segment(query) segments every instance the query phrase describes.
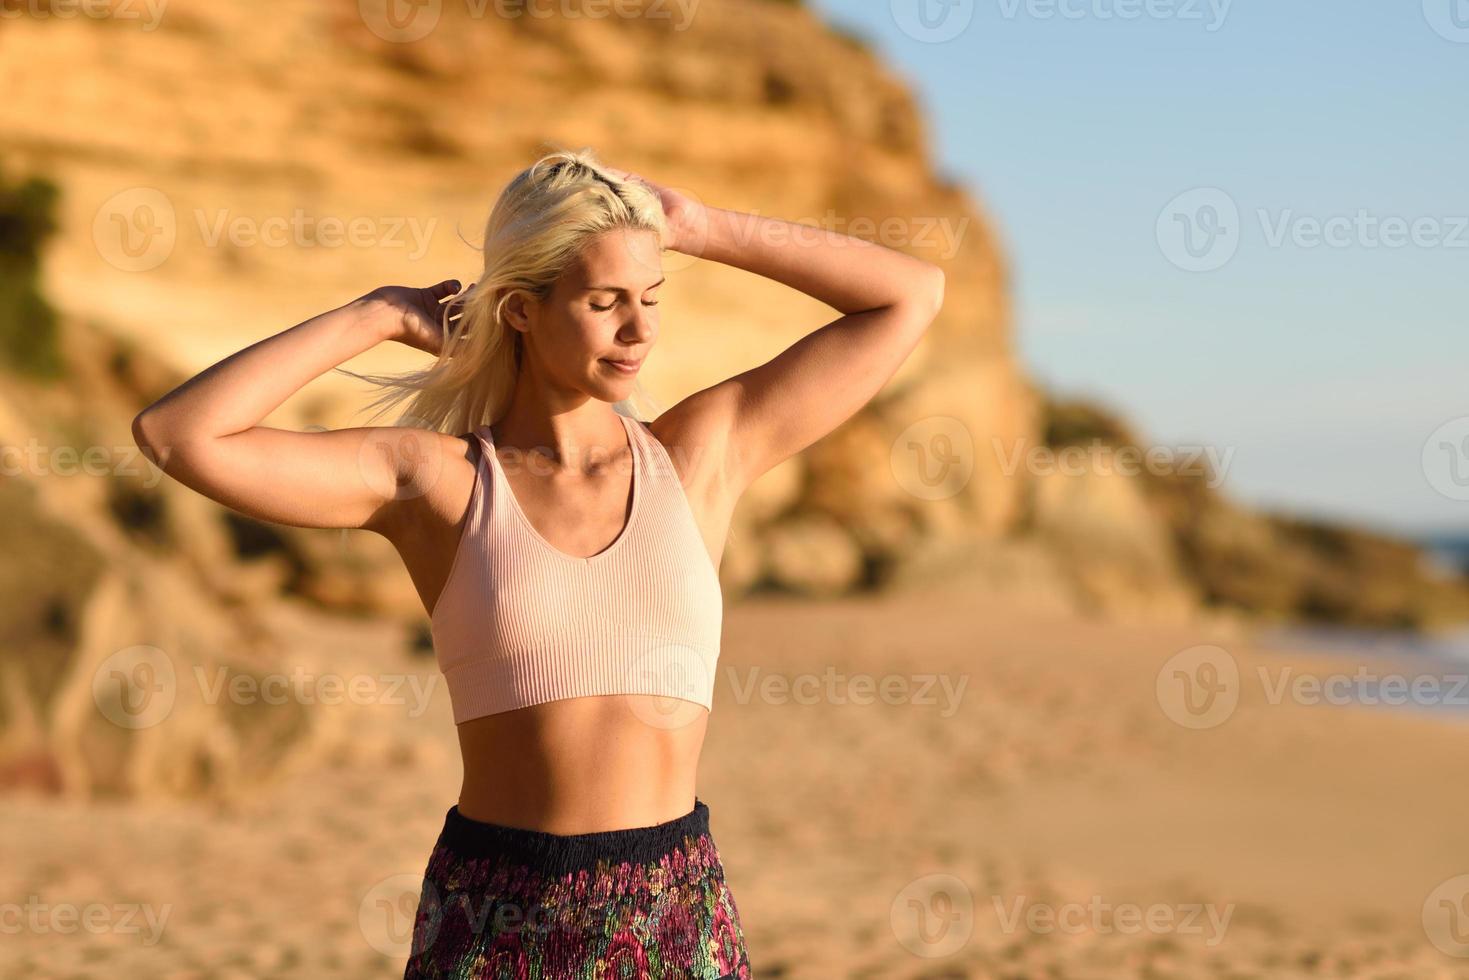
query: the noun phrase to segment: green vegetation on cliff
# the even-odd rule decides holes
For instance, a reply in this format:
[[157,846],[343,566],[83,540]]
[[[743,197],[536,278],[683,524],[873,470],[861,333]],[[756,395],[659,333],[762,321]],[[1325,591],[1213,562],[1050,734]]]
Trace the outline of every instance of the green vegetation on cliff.
[[43,244],[56,230],[54,214],[59,193],[57,187],[46,179],[34,177],[12,186],[0,172],[0,360],[10,369],[34,376],[48,378],[60,375],[62,363],[57,342],[57,325],[55,312],[39,292],[40,257]]

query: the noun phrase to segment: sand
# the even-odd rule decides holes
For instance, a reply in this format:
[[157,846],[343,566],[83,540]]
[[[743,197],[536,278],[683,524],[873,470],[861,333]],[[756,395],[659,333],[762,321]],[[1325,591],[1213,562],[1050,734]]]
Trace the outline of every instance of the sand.
[[[1469,977],[1469,872],[1464,822],[1469,810],[1469,721],[1423,712],[1304,703],[1309,697],[1270,697],[1282,678],[1351,674],[1356,664],[1320,654],[1259,652],[1238,629],[1095,622],[989,597],[956,580],[951,588],[863,601],[747,600],[729,610],[714,711],[699,778],[759,978]],[[461,776],[446,692],[436,685],[421,715],[402,705],[336,710],[364,736],[360,750],[308,761],[244,802],[97,803],[14,796],[2,801],[0,977],[75,978],[400,977],[417,880]],[[404,671],[431,685],[433,661],[409,655],[400,629],[282,607],[275,618],[301,648],[357,671]],[[1199,646],[1218,647],[1241,676],[1210,713],[1182,713],[1171,683],[1180,665],[1198,674]]]

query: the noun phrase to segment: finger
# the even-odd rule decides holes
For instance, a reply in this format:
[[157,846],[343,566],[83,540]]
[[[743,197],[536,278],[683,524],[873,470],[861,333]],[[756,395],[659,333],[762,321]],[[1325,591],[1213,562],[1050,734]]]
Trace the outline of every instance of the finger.
[[444,302],[448,298],[458,294],[462,289],[460,281],[456,279],[448,279],[428,288],[428,293],[436,304]]

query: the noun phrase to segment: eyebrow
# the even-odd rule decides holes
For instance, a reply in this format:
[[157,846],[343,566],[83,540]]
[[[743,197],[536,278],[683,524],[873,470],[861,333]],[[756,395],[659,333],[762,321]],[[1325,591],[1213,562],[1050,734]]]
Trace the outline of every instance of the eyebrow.
[[[602,291],[622,293],[627,291],[625,288],[617,286],[587,286],[584,291]],[[666,280],[666,276],[645,289],[644,291],[650,290],[662,285]]]

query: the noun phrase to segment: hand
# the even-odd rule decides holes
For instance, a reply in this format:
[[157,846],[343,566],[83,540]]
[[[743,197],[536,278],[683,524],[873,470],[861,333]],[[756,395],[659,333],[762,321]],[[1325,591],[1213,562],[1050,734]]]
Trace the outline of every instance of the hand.
[[690,255],[698,255],[706,236],[707,228],[707,213],[704,205],[693,196],[665,187],[635,173],[608,166],[607,171],[617,177],[642,183],[657,195],[663,209],[668,232],[664,247]]
[[461,292],[462,288],[458,279],[449,279],[427,287],[384,286],[374,289],[359,300],[372,324],[381,330],[385,339],[397,341],[438,356],[443,349],[445,301]]

